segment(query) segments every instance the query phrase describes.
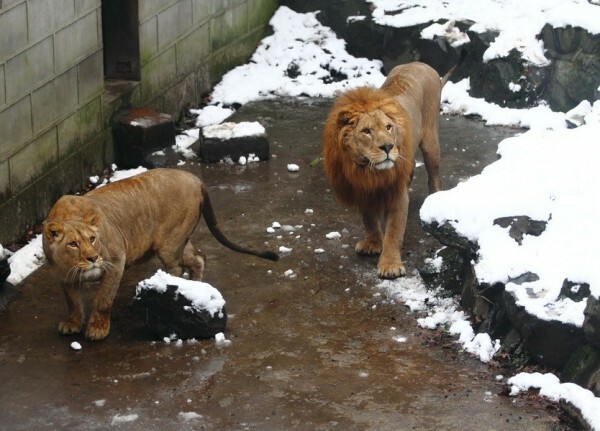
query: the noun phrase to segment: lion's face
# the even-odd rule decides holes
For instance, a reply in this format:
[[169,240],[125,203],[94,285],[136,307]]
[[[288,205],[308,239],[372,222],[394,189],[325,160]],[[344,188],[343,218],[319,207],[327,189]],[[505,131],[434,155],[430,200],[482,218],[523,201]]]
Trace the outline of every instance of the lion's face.
[[98,250],[100,243],[98,235],[99,231],[96,225],[96,217],[85,217],[83,221],[51,222],[44,226],[44,250],[49,261],[61,269],[64,279],[70,281],[98,281],[104,272],[105,262]]
[[401,137],[399,133],[398,127],[390,117],[382,110],[378,109],[368,113],[361,113],[351,120],[353,126],[348,131],[345,141],[345,145],[350,157],[356,164],[379,170],[385,170],[393,168],[397,159],[401,156],[399,146]]

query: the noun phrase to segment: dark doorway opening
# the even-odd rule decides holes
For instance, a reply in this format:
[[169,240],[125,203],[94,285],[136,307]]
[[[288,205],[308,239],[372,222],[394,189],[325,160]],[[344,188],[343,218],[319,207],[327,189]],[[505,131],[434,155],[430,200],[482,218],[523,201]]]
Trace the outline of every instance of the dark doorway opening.
[[104,65],[104,75],[106,80],[120,80],[139,81],[140,77],[139,34],[138,0],[101,0]]

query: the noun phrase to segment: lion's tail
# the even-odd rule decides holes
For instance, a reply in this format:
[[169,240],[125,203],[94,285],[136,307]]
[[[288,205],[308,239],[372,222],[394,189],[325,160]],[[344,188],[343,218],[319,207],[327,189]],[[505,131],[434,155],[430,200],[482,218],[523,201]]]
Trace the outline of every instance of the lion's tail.
[[218,223],[208,194],[205,188],[203,191],[203,197],[202,214],[205,220],[206,225],[214,237],[222,244],[230,249],[241,253],[248,254],[278,262],[280,256],[276,253],[271,251],[258,251],[247,249],[236,244],[227,239],[218,227]]
[[467,54],[467,50],[462,50],[458,61],[441,79],[442,87],[447,83],[451,76],[457,68],[463,64]]

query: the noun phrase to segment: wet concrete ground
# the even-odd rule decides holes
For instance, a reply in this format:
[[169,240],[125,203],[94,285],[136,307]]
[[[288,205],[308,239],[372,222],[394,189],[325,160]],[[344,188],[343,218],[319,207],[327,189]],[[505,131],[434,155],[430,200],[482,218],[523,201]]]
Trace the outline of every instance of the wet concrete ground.
[[[67,309],[61,291],[49,278],[47,268],[41,268],[25,280],[20,297],[0,314],[0,430],[70,429],[187,430],[545,430],[569,428],[556,422],[556,411],[545,404],[501,396],[504,386],[494,378],[500,371],[459,352],[435,331],[421,330],[402,304],[393,303],[374,287],[376,258],[357,257],[352,249],[362,231],[358,215],[337,205],[319,165],[310,166],[320,155],[320,131],[331,101],[264,101],[246,105],[236,115],[236,120],[259,120],[268,130],[273,160],[242,166],[186,164],[182,168],[199,174],[208,185],[221,228],[229,238],[244,245],[275,249],[281,244],[293,250],[276,263],[234,253],[215,242],[202,222],[195,234],[195,243],[209,256],[204,280],[221,291],[227,302],[229,347],[217,347],[212,339],[179,346],[152,341],[128,306],[137,282],[152,275],[159,265],[155,259],[127,270],[113,312],[111,335],[102,342],[87,342],[82,336],[62,337],[55,328]],[[495,159],[496,143],[515,130],[489,128],[474,120],[442,117],[441,126],[443,187],[449,188]],[[425,256],[440,245],[422,232],[417,214],[426,194],[425,168],[419,168],[414,182],[404,254],[409,271],[421,265]],[[298,227],[294,231],[269,234],[265,230],[274,221]],[[326,240],[326,232],[341,231],[341,240]],[[78,340],[84,347],[77,353],[68,346]],[[289,173],[287,163],[299,164],[299,172]],[[294,270],[297,278],[283,276],[287,269]],[[406,336],[405,344],[394,341],[393,336]],[[313,252],[318,247],[326,249],[322,255]],[[182,414],[196,412],[200,417]]]

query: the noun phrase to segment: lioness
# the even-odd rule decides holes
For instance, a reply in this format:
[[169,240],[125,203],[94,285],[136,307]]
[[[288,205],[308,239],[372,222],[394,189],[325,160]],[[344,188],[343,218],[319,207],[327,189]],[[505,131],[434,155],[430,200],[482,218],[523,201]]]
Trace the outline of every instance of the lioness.
[[202,280],[205,257],[193,247],[190,238],[202,214],[210,231],[220,243],[233,250],[276,261],[279,257],[276,253],[268,251],[259,252],[243,248],[229,241],[220,231],[204,184],[197,176],[184,171],[173,169],[154,169],[124,180],[118,181],[93,190],[82,196],[67,195],[60,198],[50,211],[44,223],[43,236],[43,248],[48,261],[60,278],[68,306],[68,317],[57,325],[61,334],[80,333],[84,323],[84,310],[80,290],[81,284],[85,282],[97,282],[93,296],[85,336],[91,340],[103,340],[109,333],[111,308],[125,267],[148,254],[156,254],[169,273],[179,277],[187,269],[192,280]]
[[377,267],[378,275],[383,278],[394,278],[407,274],[401,258],[401,253],[406,224],[409,201],[408,188],[413,176],[415,151],[419,147],[422,152],[428,175],[430,194],[441,189],[439,170],[440,152],[438,137],[438,123],[441,90],[454,68],[441,79],[435,70],[424,63],[415,62],[394,67],[380,89],[366,86],[349,90],[337,98],[327,117],[322,137],[325,172],[337,197],[346,205],[359,208],[366,232],[364,238],[358,242],[355,248],[357,253],[365,255],[380,255]]

